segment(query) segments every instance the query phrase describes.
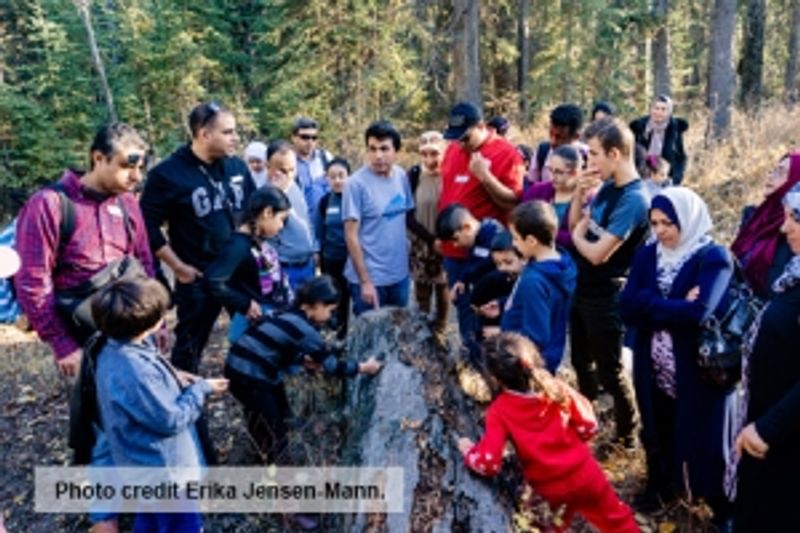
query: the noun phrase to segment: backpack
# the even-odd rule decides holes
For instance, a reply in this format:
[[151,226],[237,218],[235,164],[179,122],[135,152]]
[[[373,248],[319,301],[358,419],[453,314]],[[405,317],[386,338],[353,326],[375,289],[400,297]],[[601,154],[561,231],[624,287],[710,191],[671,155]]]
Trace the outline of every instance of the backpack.
[[546,141],[542,141],[537,147],[535,156],[540,175],[544,168],[546,160],[551,148],[550,143]]
[[73,464],[78,465],[87,465],[91,463],[92,451],[95,444],[94,423],[103,428],[97,401],[97,393],[95,373],[97,358],[107,339],[99,333],[94,333],[83,347],[83,355],[77,379],[69,397],[69,426],[68,445],[74,451]]

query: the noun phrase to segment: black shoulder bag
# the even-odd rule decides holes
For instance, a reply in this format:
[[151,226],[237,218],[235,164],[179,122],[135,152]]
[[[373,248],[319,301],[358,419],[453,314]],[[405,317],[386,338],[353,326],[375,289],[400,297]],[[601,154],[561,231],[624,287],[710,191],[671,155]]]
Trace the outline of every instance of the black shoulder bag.
[[734,272],[719,305],[713,314],[701,324],[698,343],[697,361],[704,378],[714,384],[726,389],[733,387],[740,381],[742,366],[742,351],[746,336],[750,328],[763,308],[765,303],[755,296],[745,279],[738,263],[734,257]]

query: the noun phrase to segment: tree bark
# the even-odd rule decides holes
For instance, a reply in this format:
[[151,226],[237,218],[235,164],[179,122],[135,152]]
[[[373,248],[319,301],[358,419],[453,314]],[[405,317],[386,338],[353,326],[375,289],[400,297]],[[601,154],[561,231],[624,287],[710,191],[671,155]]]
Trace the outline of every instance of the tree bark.
[[671,74],[670,55],[669,32],[668,27],[669,5],[668,0],[654,0],[653,5],[653,14],[658,24],[658,28],[653,38],[651,51],[652,55],[654,91],[655,95],[664,95],[671,96]]
[[748,109],[752,109],[757,106],[761,99],[763,92],[764,35],[766,12],[766,0],[747,0],[747,13],[744,21],[743,38],[741,49],[741,104]]
[[709,67],[707,105],[712,112],[710,119],[710,136],[715,139],[719,139],[727,135],[729,129],[731,116],[731,108],[736,82],[736,75],[733,62],[733,40],[736,21],[736,0],[715,0],[712,16],[711,31],[711,45],[709,51]]
[[785,97],[788,104],[793,105],[798,99],[797,79],[800,54],[800,0],[792,0],[790,5],[791,15],[791,24],[788,42],[788,59],[785,74],[784,83]]
[[479,36],[480,0],[454,0],[455,28],[453,42],[453,68],[455,91],[457,101],[468,101],[482,109],[481,84],[481,74],[479,50]]
[[93,62],[99,77],[101,88],[106,104],[110,121],[115,123],[118,119],[113,100],[112,93],[107,78],[103,62],[97,44],[93,28],[91,21],[89,0],[75,0],[76,7],[86,30]]
[[521,125],[526,126],[530,118],[530,103],[527,92],[527,80],[530,68],[530,58],[531,48],[530,43],[529,10],[530,4],[529,0],[518,0],[517,39],[518,61],[517,84],[517,90],[519,94],[519,110],[521,117]]

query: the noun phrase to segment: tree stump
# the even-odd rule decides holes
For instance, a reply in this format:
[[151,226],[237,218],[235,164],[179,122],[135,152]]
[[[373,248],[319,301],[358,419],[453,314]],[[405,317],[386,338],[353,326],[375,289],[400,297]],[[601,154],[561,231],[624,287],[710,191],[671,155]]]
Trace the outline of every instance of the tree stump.
[[466,435],[475,438],[480,434],[481,411],[459,387],[455,356],[436,348],[429,326],[419,314],[406,309],[389,308],[363,314],[352,326],[349,341],[350,356],[363,360],[373,355],[383,362],[385,368],[375,377],[361,376],[349,382],[345,411],[346,435],[340,465],[399,466],[404,469],[404,510],[403,514],[357,515],[345,520],[345,531],[434,532],[503,532],[510,531],[515,482],[505,478],[494,480],[481,479],[467,471],[457,446],[457,436]]

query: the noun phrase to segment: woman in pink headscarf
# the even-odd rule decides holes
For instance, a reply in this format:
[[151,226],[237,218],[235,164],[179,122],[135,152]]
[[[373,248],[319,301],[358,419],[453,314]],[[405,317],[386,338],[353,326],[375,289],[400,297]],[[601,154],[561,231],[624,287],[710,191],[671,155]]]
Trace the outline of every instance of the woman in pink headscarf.
[[800,180],[800,153],[785,155],[767,176],[764,188],[765,198],[760,205],[746,208],[743,215],[743,222],[731,248],[741,265],[746,279],[756,294],[765,299],[770,295],[770,286],[783,271],[792,254],[780,229],[785,217],[782,201],[787,192]]

